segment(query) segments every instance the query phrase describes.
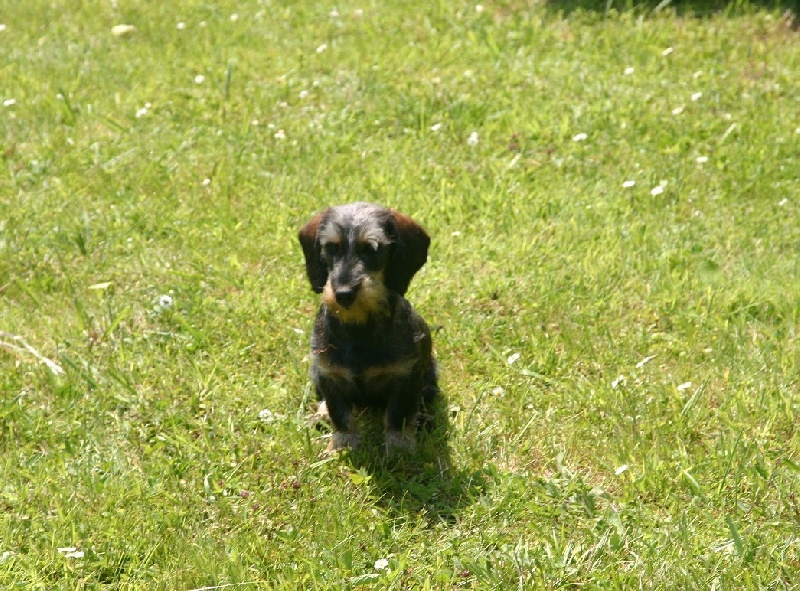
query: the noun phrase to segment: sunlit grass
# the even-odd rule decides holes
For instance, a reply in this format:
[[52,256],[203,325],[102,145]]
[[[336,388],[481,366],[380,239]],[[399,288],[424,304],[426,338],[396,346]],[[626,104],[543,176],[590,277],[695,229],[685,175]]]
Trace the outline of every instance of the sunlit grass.
[[[797,34],[782,11],[744,5],[691,17],[690,10],[573,11],[574,3],[359,3],[35,2],[7,3],[0,13],[0,489],[0,586],[11,588],[197,588],[207,586],[310,588],[789,588],[800,583],[800,442],[797,429],[800,305],[800,180],[800,57]],[[306,284],[296,231],[314,211],[352,200],[378,201],[414,216],[433,236],[429,262],[413,281],[408,297],[433,328],[445,402],[416,456],[386,461],[378,444],[340,458],[321,458],[324,434],[309,427],[308,339],[317,300]]]

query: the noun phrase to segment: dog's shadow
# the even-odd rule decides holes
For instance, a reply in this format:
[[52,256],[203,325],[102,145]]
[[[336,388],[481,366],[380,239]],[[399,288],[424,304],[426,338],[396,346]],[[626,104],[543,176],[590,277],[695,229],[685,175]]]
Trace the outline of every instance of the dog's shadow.
[[452,461],[449,442],[450,434],[450,418],[446,401],[439,395],[426,410],[427,418],[417,430],[416,445],[413,451],[402,450],[386,454],[383,434],[380,429],[382,421],[378,413],[367,411],[359,418],[362,436],[360,447],[342,454],[342,461],[349,463],[356,473],[364,476],[363,481],[372,488],[371,496],[391,514],[415,513],[423,515],[433,522],[440,521],[453,522],[461,510],[473,502],[481,493],[486,485],[483,472],[463,470],[456,467]]

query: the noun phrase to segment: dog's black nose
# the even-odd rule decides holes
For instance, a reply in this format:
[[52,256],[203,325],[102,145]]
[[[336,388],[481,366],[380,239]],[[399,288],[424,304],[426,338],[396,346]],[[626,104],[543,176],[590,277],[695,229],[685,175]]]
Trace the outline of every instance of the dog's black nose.
[[350,307],[355,301],[361,284],[357,284],[352,286],[344,286],[336,289],[335,294],[336,302],[343,307],[346,308]]

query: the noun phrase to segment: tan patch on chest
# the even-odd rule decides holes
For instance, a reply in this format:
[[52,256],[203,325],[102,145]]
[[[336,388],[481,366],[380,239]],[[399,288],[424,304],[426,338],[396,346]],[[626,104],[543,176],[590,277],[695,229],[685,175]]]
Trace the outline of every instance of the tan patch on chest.
[[418,359],[410,358],[382,365],[365,368],[360,374],[364,381],[371,384],[377,383],[381,383],[410,375],[414,370]]

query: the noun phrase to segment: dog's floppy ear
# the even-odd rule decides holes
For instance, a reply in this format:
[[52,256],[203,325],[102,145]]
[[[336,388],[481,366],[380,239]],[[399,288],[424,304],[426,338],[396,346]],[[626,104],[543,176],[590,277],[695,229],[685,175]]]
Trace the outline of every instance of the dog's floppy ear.
[[401,295],[405,294],[414,275],[426,262],[430,239],[425,230],[409,217],[392,209],[390,213],[393,221],[396,234],[396,240],[390,260],[385,270],[385,283],[389,289]]
[[321,255],[320,246],[317,239],[318,230],[326,216],[328,209],[315,215],[302,227],[298,233],[298,238],[301,245],[305,258],[307,275],[312,288],[317,293],[321,293],[326,283],[328,274],[327,266]]

